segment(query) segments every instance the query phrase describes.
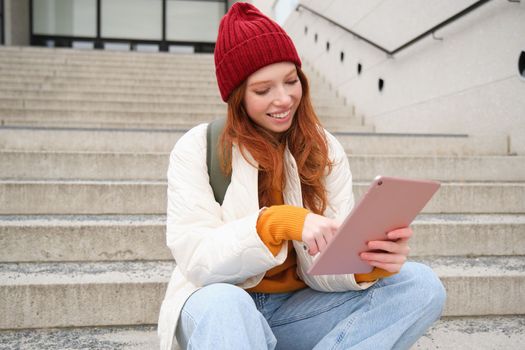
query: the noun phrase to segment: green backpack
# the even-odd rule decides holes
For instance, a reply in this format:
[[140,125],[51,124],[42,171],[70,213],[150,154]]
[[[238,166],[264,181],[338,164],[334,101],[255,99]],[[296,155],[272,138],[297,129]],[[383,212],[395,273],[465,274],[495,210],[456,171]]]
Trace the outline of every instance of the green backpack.
[[215,200],[222,205],[226,191],[231,181],[231,175],[227,175],[222,172],[218,155],[217,149],[219,138],[225,125],[226,118],[220,118],[209,123],[207,127],[207,166],[210,184],[213,190]]

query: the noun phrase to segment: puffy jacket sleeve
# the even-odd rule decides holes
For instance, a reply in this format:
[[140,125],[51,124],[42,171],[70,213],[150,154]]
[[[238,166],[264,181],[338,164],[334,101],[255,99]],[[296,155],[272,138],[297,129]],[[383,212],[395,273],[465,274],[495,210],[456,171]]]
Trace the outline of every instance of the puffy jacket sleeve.
[[[327,190],[328,206],[324,214],[325,216],[338,219],[342,222],[353,208],[354,202],[354,198],[352,188],[352,177],[346,153],[344,149],[334,136],[326,132],[329,148],[330,158],[333,162],[333,167],[331,172],[326,176],[325,185]],[[357,283],[353,274],[339,275],[318,275],[314,276],[306,273],[313,262],[314,258],[307,253],[302,247],[302,242],[298,242],[294,241],[294,246],[300,263],[298,265],[298,274],[303,281],[312,288],[317,290],[335,292],[351,290],[359,290],[368,288],[374,282]]]
[[207,172],[206,157],[206,123],[189,130],[177,143],[171,153],[168,171],[167,208],[167,244],[181,271],[188,280],[197,286],[220,282],[236,284],[240,284],[253,277],[264,273],[269,269],[282,263],[286,257],[285,248],[275,257],[261,240],[256,230],[256,225],[259,213],[258,209],[244,217],[223,223],[220,205],[215,201]]

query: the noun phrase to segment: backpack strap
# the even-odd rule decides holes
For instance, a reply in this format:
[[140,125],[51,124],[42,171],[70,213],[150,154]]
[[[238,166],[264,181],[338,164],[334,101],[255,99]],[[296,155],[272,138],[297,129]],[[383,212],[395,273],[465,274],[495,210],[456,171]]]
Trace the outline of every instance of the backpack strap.
[[210,184],[213,190],[215,200],[222,205],[226,191],[231,181],[231,175],[224,174],[221,168],[218,153],[218,145],[219,139],[226,122],[226,118],[220,118],[209,123],[207,127],[207,166]]

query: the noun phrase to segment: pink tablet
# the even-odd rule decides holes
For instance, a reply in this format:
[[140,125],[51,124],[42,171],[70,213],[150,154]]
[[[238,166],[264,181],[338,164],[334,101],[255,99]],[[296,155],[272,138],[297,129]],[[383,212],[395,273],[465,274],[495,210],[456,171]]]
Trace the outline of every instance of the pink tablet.
[[372,183],[362,198],[345,220],[334,237],[327,246],[316,258],[308,273],[313,275],[332,274],[365,273],[372,271],[373,267],[359,258],[360,253],[368,250],[366,243],[372,240],[387,240],[386,233],[392,230],[409,226],[414,219],[440,187],[440,183],[435,181],[417,180],[378,176]]

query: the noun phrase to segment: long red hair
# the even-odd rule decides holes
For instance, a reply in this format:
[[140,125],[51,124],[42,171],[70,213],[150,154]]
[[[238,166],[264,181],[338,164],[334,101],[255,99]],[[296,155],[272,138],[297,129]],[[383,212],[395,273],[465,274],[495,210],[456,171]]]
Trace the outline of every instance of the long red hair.
[[300,178],[303,200],[303,205],[315,213],[322,214],[327,206],[327,193],[322,179],[332,170],[332,164],[328,156],[328,147],[325,134],[311,103],[308,81],[300,67],[296,67],[298,76],[302,87],[302,97],[290,128],[278,140],[267,131],[255,123],[248,116],[243,105],[243,100],[246,87],[246,81],[232,92],[228,100],[227,122],[220,138],[219,154],[223,170],[227,173],[231,172],[231,149],[234,144],[238,145],[243,156],[247,161],[246,151],[250,154],[258,164],[259,174],[259,202],[264,206],[270,206],[272,202],[272,190],[282,190],[285,182],[285,175],[283,171],[284,157],[284,147],[286,143],[296,161]]

